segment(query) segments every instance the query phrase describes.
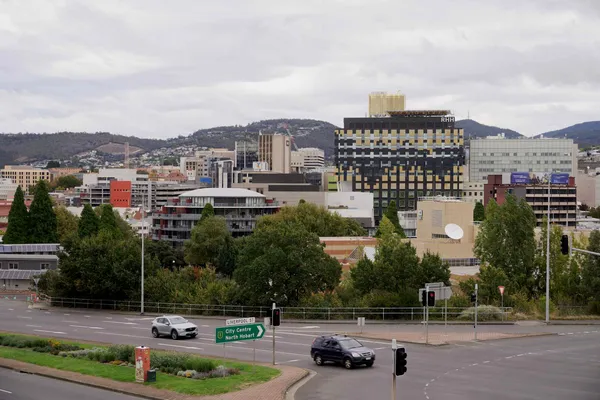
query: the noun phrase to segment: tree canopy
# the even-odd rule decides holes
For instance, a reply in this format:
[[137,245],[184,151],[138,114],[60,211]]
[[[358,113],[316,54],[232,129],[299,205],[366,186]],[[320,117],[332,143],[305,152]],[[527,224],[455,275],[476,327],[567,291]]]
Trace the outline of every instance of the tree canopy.
[[216,268],[218,272],[230,275],[235,267],[235,261],[234,257],[226,258],[225,255],[234,251],[234,241],[228,229],[227,223],[224,218],[211,216],[202,219],[192,230],[191,239],[184,243],[184,247],[185,261],[192,265],[209,266]]
[[59,206],[54,209],[56,215],[57,221],[57,232],[59,240],[59,243],[63,244],[68,238],[72,236],[77,235],[78,228],[79,218],[70,212],[65,206]]
[[22,244],[29,243],[29,216],[27,208],[25,204],[23,191],[19,185],[16,190],[8,217],[8,226],[5,234],[3,237],[3,243],[8,244]]
[[[394,227],[394,232],[401,238],[406,238],[406,235],[404,231],[399,222],[398,211],[396,205],[396,203],[393,199],[388,205],[383,218],[387,218],[392,224]],[[381,234],[379,229],[378,229],[375,236],[379,238]]]
[[482,203],[480,202],[476,202],[473,212],[473,221],[480,222],[484,220],[485,218],[485,209]]
[[80,220],[78,224],[78,233],[81,238],[88,237],[92,236],[97,234],[99,230],[100,220],[96,213],[90,204],[85,204],[82,211]]
[[297,306],[303,297],[320,292],[332,290],[339,284],[341,269],[339,262],[325,253],[317,235],[309,230],[302,224],[285,220],[263,224],[250,236],[245,239],[238,258],[238,265],[233,277],[240,287],[240,294],[246,304],[267,305],[274,301],[283,306]]
[[67,189],[76,187],[81,185],[82,181],[72,175],[68,175],[66,176],[62,176],[56,179],[52,182],[51,187],[55,189],[61,188],[62,189]]
[[366,235],[365,229],[357,222],[351,219],[344,218],[337,213],[332,213],[325,207],[306,202],[295,206],[288,206],[282,207],[278,213],[260,218],[257,224],[257,229],[270,225],[284,222],[297,224],[304,227],[307,231],[315,234],[319,237],[344,236],[362,236]]

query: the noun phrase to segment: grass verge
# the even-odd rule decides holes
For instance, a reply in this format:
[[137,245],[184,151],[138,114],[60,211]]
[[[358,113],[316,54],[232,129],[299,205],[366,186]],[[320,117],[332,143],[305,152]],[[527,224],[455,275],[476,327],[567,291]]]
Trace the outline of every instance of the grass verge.
[[[200,396],[221,394],[244,389],[251,385],[268,381],[277,376],[281,372],[272,368],[261,366],[253,366],[245,363],[226,361],[225,366],[239,369],[240,374],[221,378],[213,378],[201,380],[190,379],[157,372],[157,381],[143,384],[154,388],[168,390],[183,394]],[[86,359],[66,358],[45,353],[39,353],[31,350],[0,346],[0,357],[15,360],[46,367],[114,380],[113,381],[135,383],[135,368],[100,363]],[[90,345],[64,341],[70,343],[89,348]]]

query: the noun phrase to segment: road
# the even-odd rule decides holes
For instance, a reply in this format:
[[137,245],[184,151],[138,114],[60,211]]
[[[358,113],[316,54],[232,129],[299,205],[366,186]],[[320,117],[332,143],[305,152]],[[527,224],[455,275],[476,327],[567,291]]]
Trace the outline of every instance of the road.
[[[481,331],[522,332],[554,332],[556,335],[433,347],[405,344],[408,355],[408,374],[398,378],[398,398],[434,400],[471,399],[545,399],[600,400],[600,326],[534,326],[480,326]],[[191,319],[199,326],[200,336],[196,339],[174,341],[166,338],[154,339],[150,336],[150,322],[154,317],[83,310],[30,310],[23,302],[0,300],[0,330],[4,330],[55,337],[148,346],[165,350],[175,350],[252,361],[254,345],[257,361],[270,362],[272,355],[272,332],[268,332],[263,339],[253,342],[238,342],[225,346],[215,344],[215,327],[224,325],[222,321],[207,319]],[[282,326],[275,330],[277,363],[292,365],[317,371],[317,375],[297,391],[296,400],[337,399],[390,398],[391,373],[393,358],[389,342],[377,340],[362,340],[378,353],[375,367],[349,370],[334,366],[316,367],[309,356],[310,345],[317,334],[356,330],[356,326],[321,323],[312,325],[304,324],[290,324],[283,321]],[[414,325],[370,325],[366,329],[398,332],[423,329]],[[453,326],[447,328],[455,331],[471,331],[473,326]],[[430,330],[444,330],[443,326],[431,326]]]
[[140,400],[139,398],[89,387],[84,385],[74,384],[34,375],[21,373],[10,370],[0,369],[0,400],[53,400],[76,399],[97,400]]

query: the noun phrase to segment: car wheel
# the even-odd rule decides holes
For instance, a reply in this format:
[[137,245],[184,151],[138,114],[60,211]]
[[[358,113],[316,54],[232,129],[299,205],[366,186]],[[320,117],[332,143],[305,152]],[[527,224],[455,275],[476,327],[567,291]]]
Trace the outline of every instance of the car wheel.
[[152,335],[154,338],[158,338],[159,336],[159,334],[157,328],[152,328]]
[[176,330],[172,330],[171,334],[171,338],[174,340],[177,340],[179,336],[178,335],[177,331]]
[[353,364],[351,359],[349,358],[345,358],[343,362],[344,367],[347,369],[351,369],[353,368]]
[[365,364],[367,367],[372,367],[374,364],[374,362],[372,361],[368,362]]
[[316,364],[316,365],[320,366],[324,365],[322,364],[324,363],[322,358],[321,355],[317,354],[316,356],[315,354],[314,360]]

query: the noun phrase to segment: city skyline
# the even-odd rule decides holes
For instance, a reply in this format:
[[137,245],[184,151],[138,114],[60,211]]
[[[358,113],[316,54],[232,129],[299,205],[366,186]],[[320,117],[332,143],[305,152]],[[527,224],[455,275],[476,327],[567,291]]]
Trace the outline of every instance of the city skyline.
[[270,118],[308,118],[324,120],[341,127],[344,117],[360,117],[366,114],[370,91],[402,92],[407,98],[407,109],[450,108],[459,120],[469,117],[484,124],[512,129],[529,136],[586,121],[597,120],[599,76],[597,69],[599,44],[593,41],[600,33],[600,4],[584,0],[569,2],[535,0],[523,5],[516,0],[479,3],[461,0],[446,8],[441,1],[434,1],[426,8],[416,0],[398,4],[385,1],[278,2],[272,1],[241,2],[233,0],[207,4],[183,0],[168,8],[160,0],[123,2],[39,1],[4,1],[0,16],[2,35],[0,42],[0,106],[5,110],[0,120],[3,132],[106,131],[142,137],[167,138],[214,126],[242,124]]

